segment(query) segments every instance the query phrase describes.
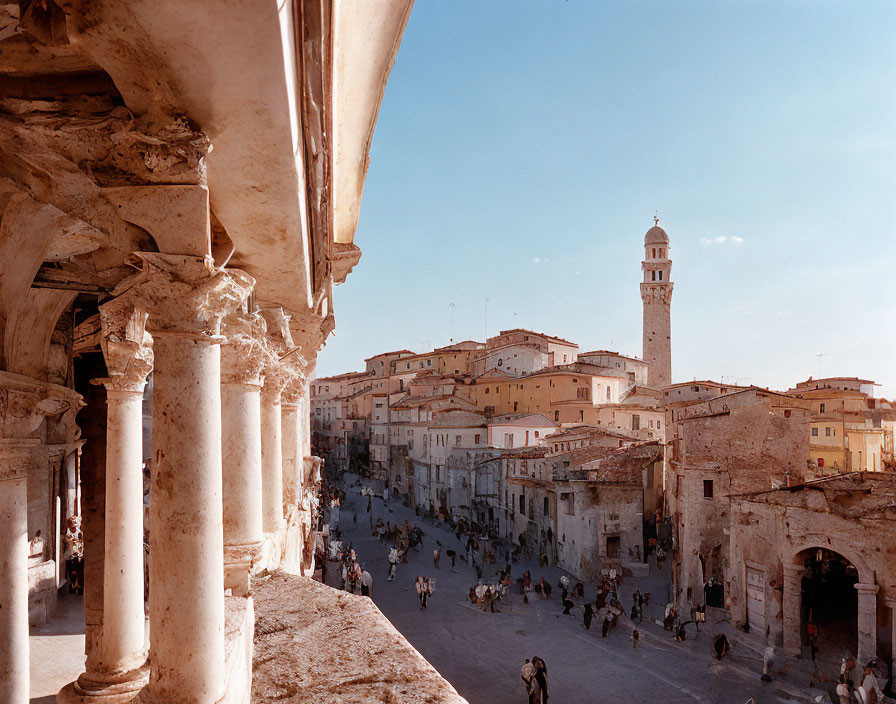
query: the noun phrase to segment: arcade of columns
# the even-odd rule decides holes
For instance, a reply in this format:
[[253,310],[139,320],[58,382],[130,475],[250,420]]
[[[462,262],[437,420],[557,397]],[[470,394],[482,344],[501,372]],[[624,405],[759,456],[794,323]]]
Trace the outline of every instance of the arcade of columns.
[[[313,356],[292,341],[287,316],[279,309],[249,310],[253,279],[241,271],[211,268],[204,259],[155,253],[136,253],[141,272],[117,286],[115,297],[100,306],[102,349],[109,377],[93,381],[106,387],[107,404],[104,554],[101,588],[86,589],[87,653],[85,672],[60,693],[60,701],[130,701],[139,689],[142,702],[216,702],[224,695],[224,589],[246,596],[252,572],[275,567],[299,573],[313,570],[314,483],[319,479],[319,460],[310,456],[306,377]],[[4,407],[0,484],[0,600],[12,608],[0,609],[0,701],[21,704],[28,701],[27,467],[31,452],[43,441],[32,438],[35,422],[54,411],[61,398],[76,411],[80,403],[72,390],[3,374],[3,399],[19,399],[15,408]],[[144,641],[142,400],[148,374],[153,373],[153,431],[150,498],[149,654]],[[9,423],[11,415],[22,416],[22,423]]]

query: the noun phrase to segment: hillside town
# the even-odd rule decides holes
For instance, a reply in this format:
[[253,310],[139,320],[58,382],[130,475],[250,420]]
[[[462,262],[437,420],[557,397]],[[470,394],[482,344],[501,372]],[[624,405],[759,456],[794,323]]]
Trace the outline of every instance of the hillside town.
[[511,560],[528,556],[542,566],[554,566],[585,582],[599,582],[608,569],[639,578],[668,565],[671,603],[682,613],[709,612],[730,619],[759,650],[769,646],[790,657],[851,653],[856,662],[894,663],[896,636],[896,553],[885,536],[896,532],[895,405],[875,395],[875,381],[853,377],[810,378],[780,390],[699,380],[673,383],[670,314],[673,287],[669,236],[657,223],[645,233],[642,268],[643,346],[641,357],[608,350],[583,351],[567,338],[524,329],[503,330],[483,342],[466,340],[417,354],[404,348],[365,358],[365,369],[310,381],[312,445],[332,474],[356,476],[398,498],[418,516],[452,524],[462,523],[509,545]]
[[[704,254],[703,272],[732,267],[757,231],[756,262],[785,240],[818,263],[879,213],[871,186],[885,180],[858,158],[894,142],[865,125],[832,146],[824,137],[804,140],[854,79],[832,76],[840,62],[869,76],[863,99],[878,96],[876,25],[866,18],[843,47],[803,27],[822,17],[842,33],[839,7],[784,8],[779,29],[750,23],[739,3],[444,3],[409,0],[15,0],[0,2],[0,704],[881,704],[896,701],[896,408],[884,363],[888,297],[860,286],[869,307],[848,298],[852,271],[824,270],[826,306],[842,298],[858,321],[838,373],[876,375],[794,378],[785,389],[684,377],[679,359],[697,367],[695,334],[673,337],[672,240]],[[603,311],[579,291],[537,319],[535,294],[518,302],[527,319],[480,340],[452,338],[435,317],[427,321],[448,344],[381,351],[366,322],[408,347],[414,299],[537,288],[520,263],[612,262],[605,289],[643,301],[642,348],[584,350],[581,310]],[[886,282],[891,269],[879,240],[854,255],[862,278]],[[333,293],[360,264],[363,231],[365,295]],[[399,280],[408,307],[384,305],[370,293]],[[815,220],[793,184],[831,208]],[[779,89],[759,65],[764,59],[795,82]],[[806,175],[853,180],[862,197]],[[772,120],[783,104],[799,136]]]

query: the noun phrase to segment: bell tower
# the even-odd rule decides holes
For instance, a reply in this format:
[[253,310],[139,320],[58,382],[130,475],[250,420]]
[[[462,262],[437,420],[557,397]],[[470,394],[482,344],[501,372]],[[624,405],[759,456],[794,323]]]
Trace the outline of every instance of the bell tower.
[[671,384],[671,332],[670,313],[673,284],[671,280],[671,266],[669,237],[663,229],[658,226],[658,218],[654,217],[655,225],[647,231],[644,241],[645,249],[645,256],[642,262],[643,279],[640,285],[643,308],[643,360],[649,364],[648,373],[648,386],[659,389]]

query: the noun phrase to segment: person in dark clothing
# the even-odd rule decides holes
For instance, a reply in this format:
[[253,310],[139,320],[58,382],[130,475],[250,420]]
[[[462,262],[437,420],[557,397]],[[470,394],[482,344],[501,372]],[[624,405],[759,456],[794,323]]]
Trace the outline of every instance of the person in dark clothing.
[[726,655],[730,654],[730,645],[726,635],[722,633],[719,634],[713,639],[712,650],[713,657],[720,660]]
[[562,602],[564,609],[562,613],[565,615],[570,615],[571,610],[574,606],[574,602],[567,598],[563,598]]
[[536,669],[535,675],[534,677],[539,686],[541,693],[541,698],[542,704],[547,704],[549,698],[547,680],[547,670],[545,662],[538,656],[532,658],[531,662]]
[[456,571],[455,567],[456,557],[456,551],[452,550],[446,550],[446,554],[449,558],[451,562],[451,570],[452,572]]
[[590,630],[590,628],[593,618],[593,606],[589,603],[584,605],[584,625],[586,630]]
[[608,614],[604,619],[602,626],[601,632],[602,634],[602,638],[606,638],[609,632],[611,621]]

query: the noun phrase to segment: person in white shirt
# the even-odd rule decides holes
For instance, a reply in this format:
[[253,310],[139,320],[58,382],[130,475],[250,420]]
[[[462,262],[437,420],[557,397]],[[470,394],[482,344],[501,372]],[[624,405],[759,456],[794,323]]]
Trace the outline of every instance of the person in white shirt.
[[391,548],[389,553],[388,560],[390,564],[388,576],[387,581],[393,581],[395,577],[395,573],[397,564],[399,560],[399,554],[397,548]]
[[368,571],[364,570],[361,575],[361,595],[371,597],[372,581],[372,577]]
[[862,704],[874,704],[883,701],[883,695],[874,672],[876,664],[873,660],[864,667],[862,683],[859,689],[859,699]]
[[536,669],[529,659],[527,658],[521,670],[521,677],[525,685],[528,697],[531,702],[532,697],[533,681]]

